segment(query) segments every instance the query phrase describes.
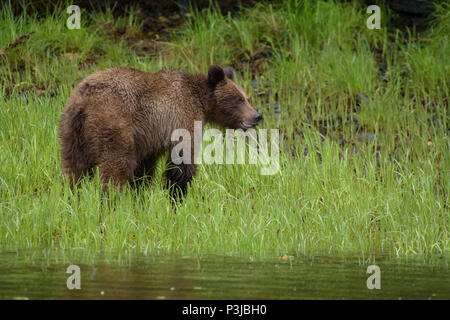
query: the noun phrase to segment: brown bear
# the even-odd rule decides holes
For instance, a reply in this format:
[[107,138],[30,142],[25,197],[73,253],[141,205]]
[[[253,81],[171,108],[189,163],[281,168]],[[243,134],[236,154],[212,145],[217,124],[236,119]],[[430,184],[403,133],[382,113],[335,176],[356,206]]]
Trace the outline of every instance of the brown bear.
[[184,128],[194,135],[194,121],[211,122],[222,127],[245,130],[256,125],[262,118],[249,103],[248,97],[241,87],[234,83],[232,68],[223,69],[217,66],[211,66],[207,75],[201,74],[195,75],[181,71],[162,71],[153,74],[124,67],[113,68],[93,73],[74,88],[62,113],[60,131],[63,173],[70,177],[72,184],[78,182],[83,175],[92,174],[94,168],[98,167],[104,192],[109,181],[120,186],[121,191],[126,182],[138,183],[145,177],[151,178],[157,160],[164,152],[169,151],[169,167],[166,171],[166,185],[171,191],[172,196],[177,194],[184,195],[188,184],[197,170],[193,160],[196,154],[191,151],[192,161],[175,165],[171,164],[170,151],[177,142],[171,141],[171,134],[175,129]]

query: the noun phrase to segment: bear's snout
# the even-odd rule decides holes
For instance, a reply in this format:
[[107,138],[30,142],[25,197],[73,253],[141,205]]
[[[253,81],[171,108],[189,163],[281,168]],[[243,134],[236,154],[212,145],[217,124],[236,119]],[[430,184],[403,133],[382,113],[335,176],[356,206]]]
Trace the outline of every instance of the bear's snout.
[[263,118],[261,114],[257,113],[253,116],[254,121],[256,124],[260,122]]
[[246,108],[245,109],[244,116],[240,124],[240,127],[245,130],[255,127],[263,118],[263,116],[256,111],[250,104],[247,104]]

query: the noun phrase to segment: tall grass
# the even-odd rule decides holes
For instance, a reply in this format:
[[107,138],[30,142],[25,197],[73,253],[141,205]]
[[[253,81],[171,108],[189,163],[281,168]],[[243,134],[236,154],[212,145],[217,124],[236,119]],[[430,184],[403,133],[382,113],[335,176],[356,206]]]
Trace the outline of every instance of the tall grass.
[[[136,34],[143,27],[134,10],[117,20],[111,11],[90,15],[82,10],[82,29],[67,30],[65,8],[58,8],[43,18],[27,14],[14,18],[7,5],[0,10],[0,48],[23,34],[34,31],[30,39],[0,58],[0,248],[85,248],[90,250],[201,253],[213,253],[226,255],[267,256],[311,254],[356,255],[384,254],[399,256],[423,255],[427,256],[446,255],[449,249],[449,191],[450,171],[448,125],[449,62],[448,57],[448,5],[439,7],[428,33],[420,36],[387,29],[384,18],[381,30],[367,30],[365,8],[359,4],[318,1],[287,1],[274,6],[264,2],[233,15],[222,15],[214,8],[193,14],[184,28],[173,30],[171,40],[153,59],[138,57],[123,43],[115,43],[101,26],[107,22]],[[202,165],[183,203],[174,209],[162,184],[164,162],[160,162],[154,180],[139,191],[127,187],[122,195],[113,189],[107,200],[101,197],[98,175],[84,181],[73,195],[61,174],[58,132],[59,118],[72,87],[91,72],[111,66],[124,65],[151,72],[163,68],[178,68],[193,72],[205,72],[210,64],[234,65],[240,72],[237,79],[263,114],[265,128],[279,128],[281,133],[280,173],[263,177],[255,165]],[[278,118],[273,111],[276,100],[282,109]],[[385,9],[382,16],[388,17],[393,14]],[[252,80],[263,85],[254,88]],[[262,66],[255,69],[257,58]]]

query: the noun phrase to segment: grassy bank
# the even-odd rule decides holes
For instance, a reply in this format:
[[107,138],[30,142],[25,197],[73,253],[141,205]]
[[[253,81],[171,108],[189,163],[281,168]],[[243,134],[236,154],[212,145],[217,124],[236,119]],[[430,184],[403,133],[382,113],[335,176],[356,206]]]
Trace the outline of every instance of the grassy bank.
[[[448,126],[449,58],[449,6],[437,8],[432,26],[424,34],[388,29],[386,24],[392,12],[384,10],[381,30],[368,30],[366,8],[358,4],[312,1],[302,5],[289,0],[280,5],[259,4],[236,14],[224,16],[213,10],[195,14],[182,26],[170,30],[163,40],[150,32],[144,32],[139,10],[131,10],[127,16],[114,18],[112,12],[90,13],[82,11],[81,30],[67,30],[65,6],[41,18],[28,14],[14,18],[6,5],[0,11],[0,48],[31,32],[30,38],[0,57],[0,248],[85,248],[90,250],[201,253],[255,256],[270,256],[310,254],[384,254],[400,256],[449,254],[449,192],[450,170]],[[60,114],[74,85],[95,70],[124,65],[151,72],[166,68],[205,73],[210,64],[231,65],[241,73],[236,81],[244,87],[265,118],[262,128],[279,128],[281,141],[279,174],[263,177],[255,165],[202,165],[183,204],[175,212],[162,186],[164,165],[160,163],[154,180],[139,192],[128,187],[121,195],[114,191],[102,203],[98,177],[83,182],[76,195],[72,194],[61,173],[58,135]]]

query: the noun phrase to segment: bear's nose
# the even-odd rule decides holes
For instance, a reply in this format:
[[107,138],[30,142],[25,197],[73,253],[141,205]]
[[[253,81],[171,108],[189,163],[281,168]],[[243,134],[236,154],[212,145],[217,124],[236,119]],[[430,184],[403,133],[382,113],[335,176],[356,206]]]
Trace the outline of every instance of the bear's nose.
[[253,118],[255,122],[256,123],[260,122],[263,118],[261,114],[257,113],[253,116]]

